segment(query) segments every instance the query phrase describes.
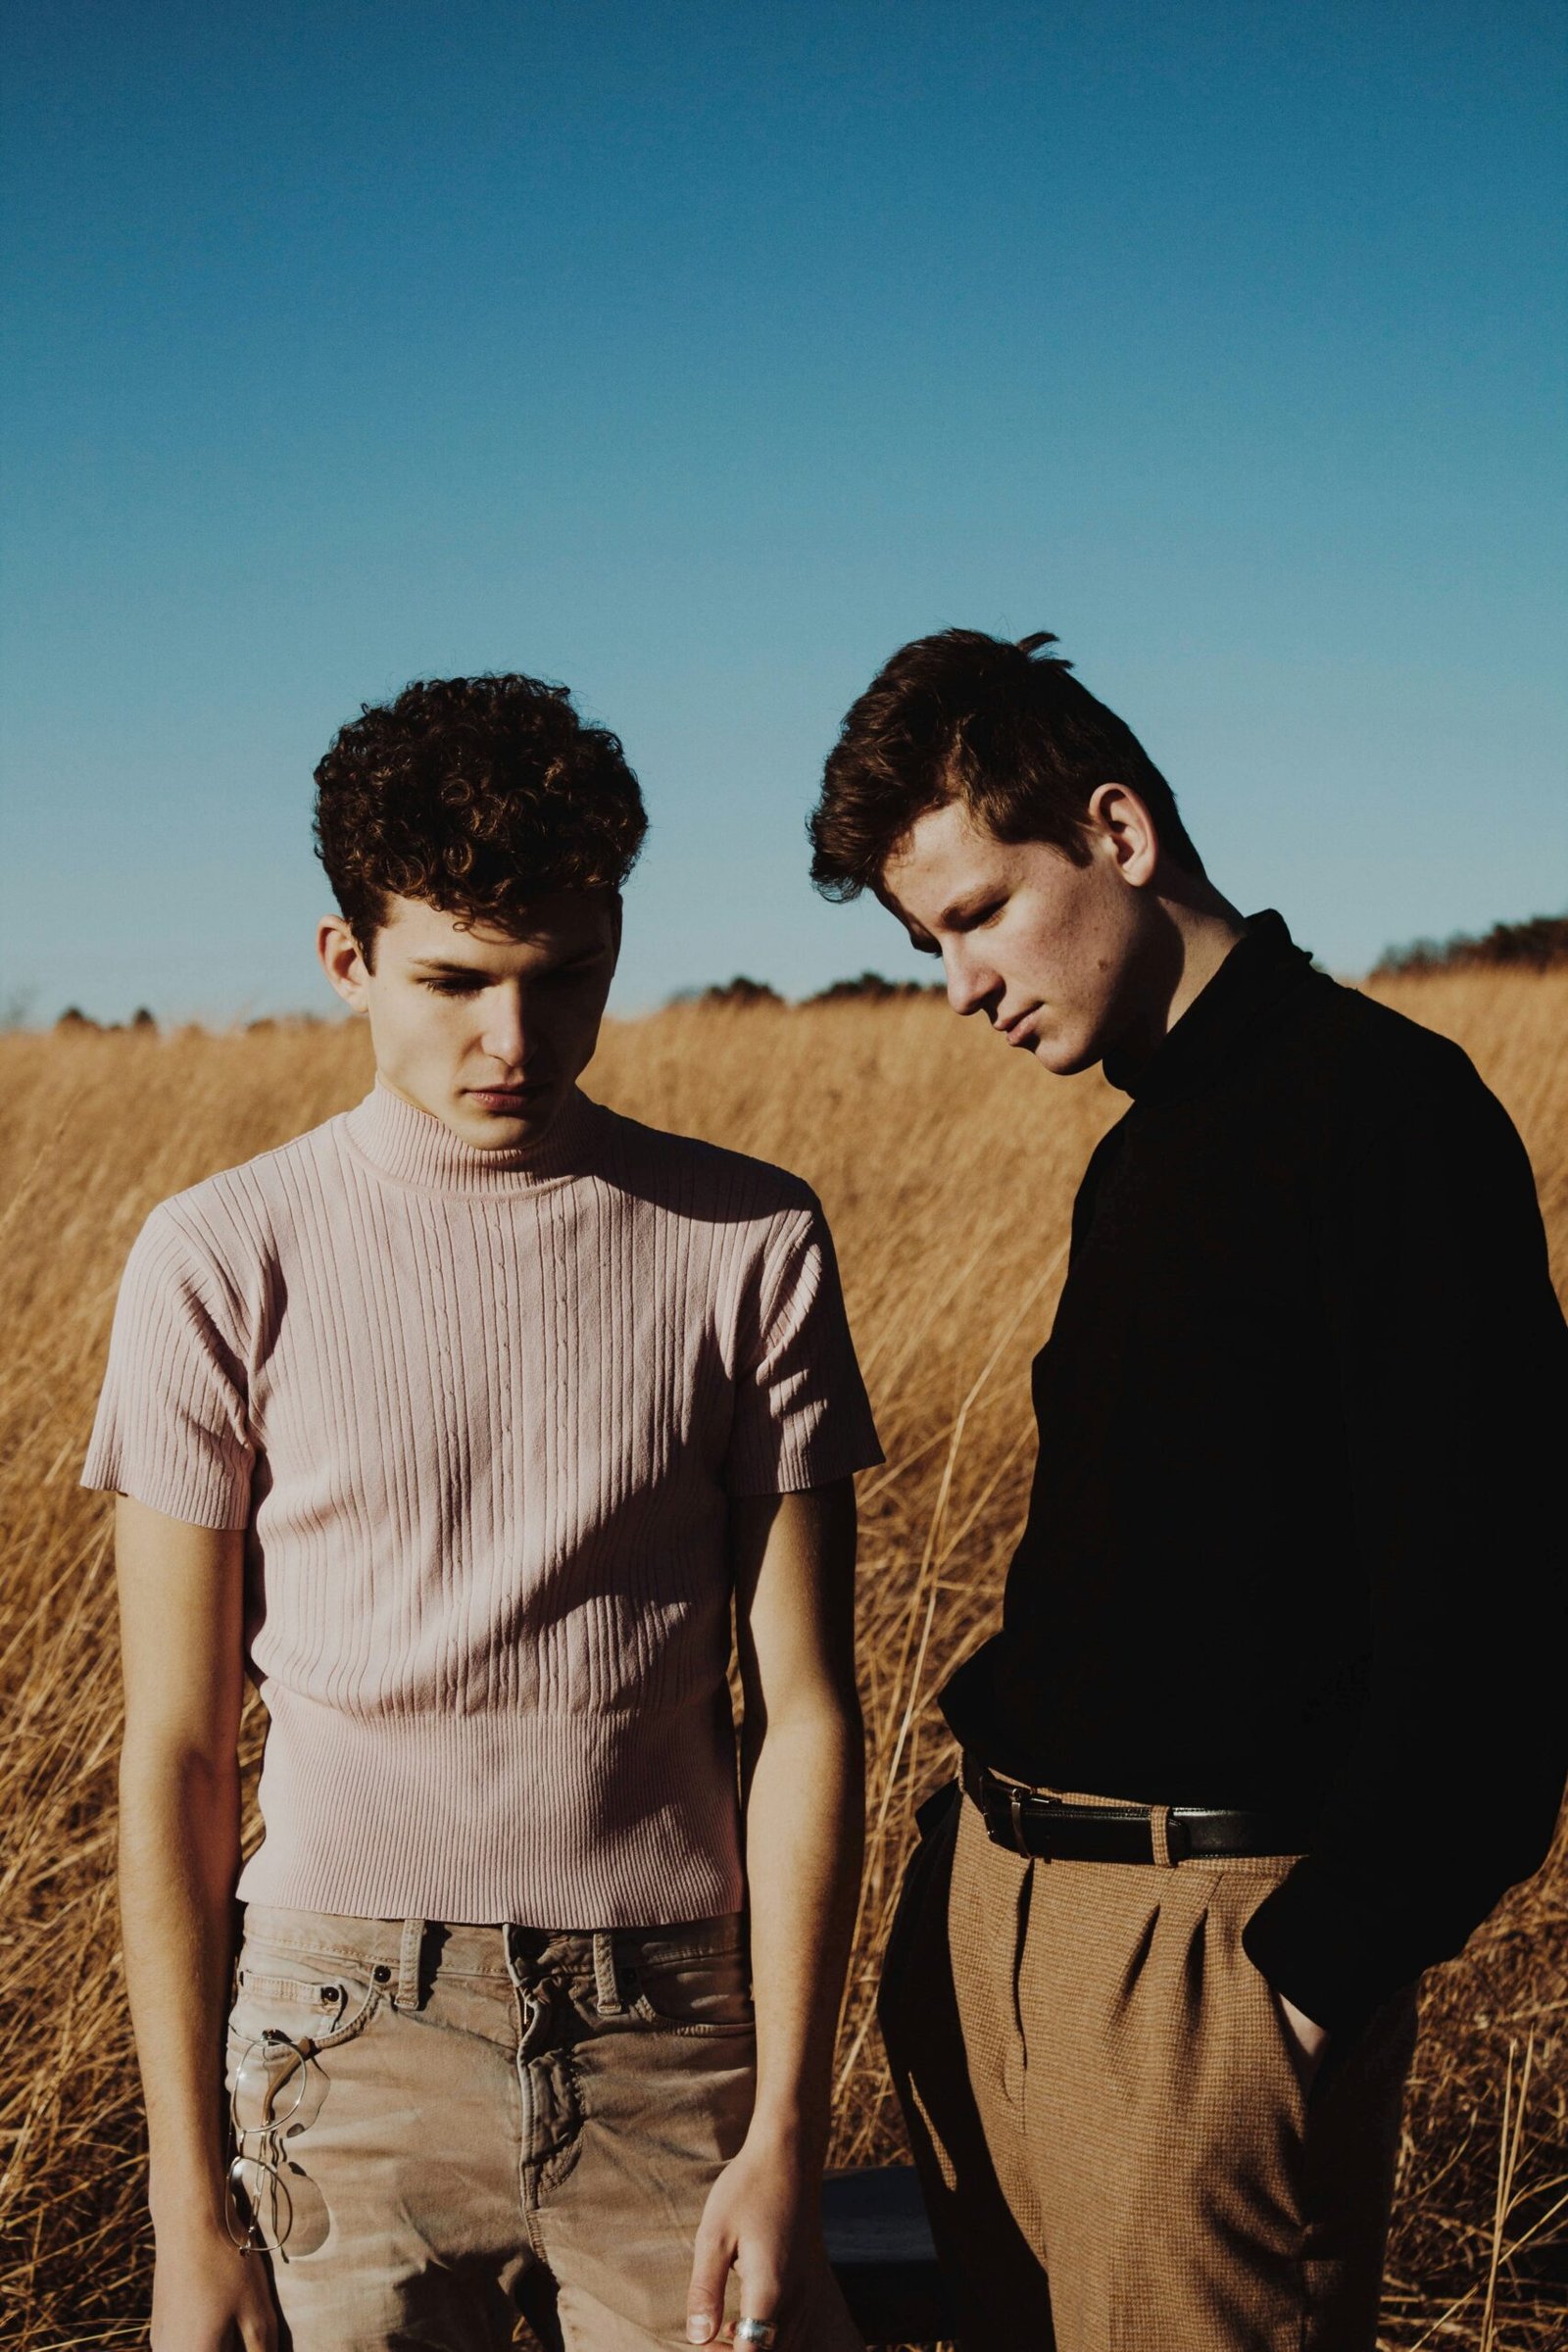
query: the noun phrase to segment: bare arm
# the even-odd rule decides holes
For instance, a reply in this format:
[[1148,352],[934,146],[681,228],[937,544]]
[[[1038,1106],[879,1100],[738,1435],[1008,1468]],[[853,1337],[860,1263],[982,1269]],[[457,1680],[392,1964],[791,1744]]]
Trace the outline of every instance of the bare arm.
[[747,2316],[778,2320],[785,2347],[802,2281],[820,2255],[816,2197],[828,2139],[832,2049],[857,1899],[863,1829],[863,1747],[853,1662],[856,1520],[853,1483],[847,1478],[813,1493],[741,1499],[731,1507],[743,1700],[742,1772],[758,2055],[757,2100],[746,2143],[712,2190],[698,2242],[689,2305],[692,2340],[706,2342],[718,2325],[727,2271],[738,2266]]
[[239,1785],[236,1748],[242,1694],[242,1532],[191,1527],[122,1494],[115,1518],[126,1723],[121,1768],[120,1889],[127,1990],[145,2094],[156,2258],[152,2341],[156,2352],[270,2352],[276,2337],[265,2266],[231,2245],[223,2218],[222,2040],[228,1994],[233,1892],[239,1866]]

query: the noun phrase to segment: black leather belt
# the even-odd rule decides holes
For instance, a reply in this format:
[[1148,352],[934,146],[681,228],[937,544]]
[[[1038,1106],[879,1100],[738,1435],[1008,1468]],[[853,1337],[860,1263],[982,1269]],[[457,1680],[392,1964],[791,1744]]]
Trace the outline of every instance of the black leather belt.
[[[1150,1864],[1160,1858],[1155,1851],[1153,1808],[1133,1804],[1085,1805],[1035,1792],[998,1777],[967,1752],[962,1763],[962,1788],[980,1811],[991,1841],[1020,1854],[1042,1859]],[[1170,1862],[1213,1856],[1263,1856],[1300,1853],[1308,1841],[1305,1822],[1276,1813],[1172,1806],[1165,1820]]]

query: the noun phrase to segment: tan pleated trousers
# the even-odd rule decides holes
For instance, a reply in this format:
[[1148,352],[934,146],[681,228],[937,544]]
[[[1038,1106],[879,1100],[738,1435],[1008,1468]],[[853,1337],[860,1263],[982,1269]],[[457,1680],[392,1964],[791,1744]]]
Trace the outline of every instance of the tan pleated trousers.
[[1414,2034],[1414,1993],[1401,1994],[1313,2073],[1240,1939],[1249,1916],[1289,1867],[1289,1858],[1208,1860],[1166,1867],[1032,1861],[991,1844],[974,1804],[960,1798],[926,1837],[906,1881],[884,1977],[881,2019],[942,2255],[958,2290],[965,2345],[992,2352],[1372,2352],[1403,2092]]

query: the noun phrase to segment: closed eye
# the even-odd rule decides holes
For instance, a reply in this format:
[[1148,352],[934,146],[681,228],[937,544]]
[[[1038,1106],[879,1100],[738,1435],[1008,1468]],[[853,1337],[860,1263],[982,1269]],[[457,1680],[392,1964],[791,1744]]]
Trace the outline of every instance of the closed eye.
[[949,915],[949,928],[962,933],[988,926],[996,920],[1004,909],[1007,901],[1004,897],[973,907],[956,911]]
[[[470,996],[494,984],[483,974],[453,974],[419,977],[419,984],[434,993],[452,996]],[[601,960],[600,953],[596,952],[571,962],[556,966],[536,975],[530,985],[536,986],[557,982],[568,982],[584,978],[597,969]]]

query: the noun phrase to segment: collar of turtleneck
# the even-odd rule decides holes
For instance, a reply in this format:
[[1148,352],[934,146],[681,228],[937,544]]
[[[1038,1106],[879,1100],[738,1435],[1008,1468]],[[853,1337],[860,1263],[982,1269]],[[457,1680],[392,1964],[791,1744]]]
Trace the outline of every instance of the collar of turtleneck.
[[350,1144],[382,1174],[400,1183],[450,1194],[475,1196],[515,1194],[584,1172],[593,1162],[609,1114],[574,1088],[543,1139],[522,1145],[483,1147],[465,1141],[441,1120],[395,1092],[377,1073],[371,1091],[345,1117]]

